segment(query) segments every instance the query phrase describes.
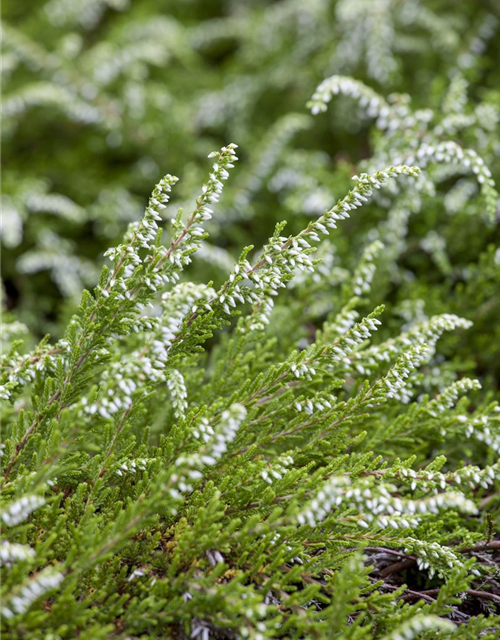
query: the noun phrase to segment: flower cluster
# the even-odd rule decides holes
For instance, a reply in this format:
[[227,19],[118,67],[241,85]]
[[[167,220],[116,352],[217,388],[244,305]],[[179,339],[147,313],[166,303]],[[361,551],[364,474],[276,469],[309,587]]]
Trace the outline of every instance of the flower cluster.
[[410,468],[403,467],[394,474],[399,478],[407,479],[412,491],[416,490],[417,486],[426,492],[430,491],[437,492],[440,490],[445,490],[448,484],[464,485],[468,486],[472,489],[479,487],[487,488],[493,484],[498,477],[500,469],[500,463],[482,468],[471,465],[466,466],[460,469],[446,473],[424,470],[418,472]]
[[272,485],[276,480],[281,480],[288,470],[288,468],[292,466],[294,461],[291,456],[286,455],[280,457],[278,463],[273,465],[272,468],[263,470],[260,474],[262,478],[267,484]]
[[176,417],[180,419],[185,417],[185,412],[188,406],[187,397],[187,390],[185,385],[185,381],[183,375],[179,371],[174,369],[171,372],[167,381],[167,385],[171,393],[173,406]]
[[495,184],[490,170],[486,165],[483,159],[472,149],[464,149],[459,145],[452,141],[445,141],[434,145],[425,143],[420,146],[415,154],[406,157],[405,161],[411,164],[415,162],[419,167],[424,168],[431,162],[456,164],[465,169],[467,172],[472,171],[476,176],[485,200],[487,209],[493,219],[496,212],[496,208],[498,199],[498,194],[495,188]]
[[121,477],[124,473],[130,473],[134,474],[138,471],[144,471],[147,469],[148,459],[137,459],[127,460],[120,463],[118,469],[117,467],[116,474]]
[[43,356],[37,357],[32,360],[26,358],[18,354],[11,354],[9,361],[9,367],[2,372],[2,383],[0,386],[0,398],[7,401],[21,387],[33,382],[36,376],[36,372],[42,370],[44,366]]
[[308,524],[313,527],[328,517],[333,509],[345,506],[357,509],[359,514],[356,518],[357,524],[364,528],[399,529],[406,529],[418,526],[423,515],[439,513],[442,509],[456,509],[464,513],[473,514],[477,512],[475,504],[459,492],[446,492],[415,500],[392,495],[391,486],[380,484],[375,489],[369,481],[352,484],[347,477],[332,476],[322,487],[300,512],[297,519],[300,524]]
[[483,415],[479,417],[471,417],[464,415],[458,415],[457,419],[460,425],[465,428],[465,434],[467,438],[473,438],[481,442],[483,442],[495,452],[500,454],[500,434],[498,431],[498,419],[492,419],[487,415]]
[[308,524],[309,526],[314,527],[328,516],[333,508],[340,506],[345,499],[346,495],[346,489],[350,484],[348,478],[334,476],[327,481],[316,495],[299,513],[297,517],[298,523],[302,525]]
[[[85,403],[85,410],[90,416],[98,412],[103,418],[109,418],[115,414],[131,409],[135,398],[140,399],[147,393],[146,388],[153,382],[157,384],[165,381],[171,389],[170,377],[177,374],[168,369],[169,351],[186,318],[198,305],[215,293],[212,288],[191,283],[179,283],[170,291],[163,294],[161,301],[162,315],[152,317],[146,315],[144,327],[145,332],[145,344],[133,351],[125,358],[103,373],[101,379],[101,397],[95,402],[89,405]],[[174,387],[179,393],[173,392],[172,398],[177,411],[183,411],[186,391],[179,384]]]
[[10,527],[17,525],[27,519],[31,513],[45,504],[45,500],[42,496],[28,494],[7,505],[4,509],[0,517],[5,524]]
[[363,360],[363,366],[367,370],[382,362],[390,362],[392,358],[397,357],[405,351],[412,347],[425,344],[429,355],[433,354],[435,350],[437,342],[445,331],[453,331],[458,328],[467,329],[472,326],[471,321],[459,317],[453,314],[443,314],[423,321],[410,329],[402,333],[397,337],[384,342],[378,345],[370,347],[357,357]]
[[175,499],[179,499],[182,492],[188,492],[194,490],[189,481],[200,479],[203,475],[202,471],[203,467],[215,465],[228,449],[228,445],[233,441],[239,428],[247,414],[246,409],[241,404],[233,404],[227,410],[223,411],[219,419],[212,425],[207,418],[201,418],[192,433],[195,439],[204,443],[199,451],[191,455],[178,457],[176,461],[177,469],[170,482],[174,485],[169,491],[170,495]]
[[411,348],[400,356],[383,380],[383,384],[388,388],[387,397],[398,399],[403,402],[409,402],[411,395],[408,386],[407,380],[410,376],[411,372],[419,366],[425,359],[428,353],[428,346],[424,344]]
[[15,543],[11,543],[6,540],[0,541],[0,565],[10,565],[16,562],[28,560],[35,556],[35,552],[30,546]]
[[451,569],[462,565],[462,562],[457,554],[450,549],[436,542],[428,542],[416,539],[410,537],[405,540],[406,544],[405,553],[416,555],[418,567],[422,570],[427,570],[431,579],[435,573],[442,577]]
[[374,262],[379,256],[385,246],[378,240],[370,244],[365,250],[358,266],[352,278],[353,295],[360,296],[370,292],[371,286],[376,269]]
[[[217,159],[209,178],[196,202],[196,207],[184,224],[181,218],[182,212],[172,221],[173,233],[169,246],[152,246],[158,236],[158,222],[161,218],[160,211],[165,209],[173,185],[177,182],[177,178],[166,175],[154,189],[142,220],[137,224],[131,226],[128,233],[129,242],[105,253],[114,263],[114,268],[105,285],[100,288],[101,295],[107,299],[114,295],[118,301],[132,298],[141,286],[148,290],[150,295],[169,284],[179,281],[179,271],[191,262],[191,255],[199,246],[205,234],[203,223],[211,219],[213,213],[211,206],[218,202],[223,188],[223,183],[229,175],[228,170],[232,168],[237,158],[235,152],[236,145],[231,144],[223,148],[220,153],[215,152],[208,155]],[[139,283],[133,275],[140,265],[143,269]],[[140,256],[140,251],[143,248],[151,251],[143,260]]]
[[201,459],[203,464],[210,465],[214,464],[227,450],[227,445],[232,442],[236,435],[238,428],[246,416],[246,412],[245,408],[238,404],[234,404],[228,409],[222,412],[216,427],[212,427],[206,418],[202,418],[196,428],[193,432],[193,436],[206,444],[206,450]]
[[326,112],[328,104],[335,95],[345,95],[357,100],[366,111],[368,116],[373,118],[389,116],[389,106],[385,100],[363,83],[347,76],[338,76],[336,75],[324,80],[316,89],[308,105],[313,115]]
[[108,124],[103,113],[70,89],[49,83],[40,82],[30,85],[3,102],[3,109],[7,122],[12,118],[13,124],[19,115],[35,106],[44,105],[52,105],[63,111],[69,119],[82,124],[99,124],[104,126]]
[[453,407],[457,400],[462,396],[471,391],[481,389],[481,383],[477,380],[467,378],[463,378],[456,381],[444,390],[426,406],[427,411],[434,417],[436,417],[446,409]]
[[18,593],[10,599],[7,606],[3,606],[1,611],[4,618],[11,618],[18,614],[26,612],[33,603],[48,592],[57,589],[61,584],[64,579],[64,574],[49,567],[34,575],[26,584],[22,586]]
[[[358,101],[369,117],[376,119],[376,127],[385,133],[378,141],[374,157],[367,166],[369,170],[381,163],[415,164],[424,170],[430,163],[439,165],[438,170],[422,176],[417,185],[419,192],[435,193],[434,183],[449,176],[441,170],[446,164],[474,174],[480,187],[490,219],[495,219],[498,197],[491,171],[476,150],[464,147],[452,140],[443,138],[444,134],[453,135],[458,130],[465,130],[473,127],[488,128],[487,119],[477,113],[465,114],[466,94],[466,83],[461,81],[461,77],[458,73],[444,101],[443,114],[430,109],[413,110],[408,95],[391,95],[388,102],[364,83],[349,77],[335,75],[326,79],[319,85],[308,104],[313,114],[323,113],[334,95],[341,94]],[[419,195],[415,193],[413,199],[416,208],[420,210]],[[457,100],[457,92],[463,96]],[[408,199],[408,191],[404,197]]]

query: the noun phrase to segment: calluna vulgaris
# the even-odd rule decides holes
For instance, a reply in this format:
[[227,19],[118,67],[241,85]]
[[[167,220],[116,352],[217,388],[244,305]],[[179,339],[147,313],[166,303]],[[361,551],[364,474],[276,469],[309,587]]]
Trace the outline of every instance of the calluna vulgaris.
[[[321,25],[323,12],[334,11],[337,42],[329,73],[311,90],[306,113],[283,113],[252,148],[245,108],[269,89],[242,53],[232,91],[205,93],[197,119],[201,131],[218,125],[218,104],[236,133],[241,119],[242,146],[227,143],[204,160],[207,177],[199,192],[191,193],[193,167],[186,169],[186,182],[168,173],[156,183],[142,215],[130,221],[122,241],[106,251],[100,277],[93,261],[77,254],[47,226],[42,244],[18,255],[18,269],[26,276],[47,268],[68,305],[57,312],[66,329],[30,348],[37,330],[27,329],[31,315],[4,310],[0,379],[2,404],[1,493],[2,628],[5,639],[280,639],[397,640],[454,638],[494,640],[500,636],[500,403],[498,398],[500,250],[494,243],[499,216],[499,90],[478,91],[484,51],[498,22],[492,9],[480,8],[474,46],[460,39],[469,11],[447,24],[435,3],[388,0],[297,3],[290,0],[185,27],[173,19],[126,25],[125,31],[68,65],[12,25],[6,25],[7,81],[5,136],[13,148],[21,144],[16,128],[25,111],[43,106],[55,109],[92,138],[86,127],[99,127],[113,150],[147,112],[131,115],[142,82],[151,105],[169,108],[163,90],[143,69],[177,58],[194,75],[199,51],[231,30],[248,57],[275,27],[274,59],[281,62],[285,86],[296,70],[285,38],[287,25],[303,24],[298,51],[313,69],[330,41]],[[89,223],[84,207],[34,179],[6,173],[4,243],[14,252],[38,211]],[[441,55],[459,60],[428,102],[389,90],[413,47],[423,55],[428,32],[443,38]],[[291,147],[293,138],[340,125],[327,117],[340,113],[352,137],[356,125],[368,131],[369,151],[353,165],[341,159],[332,168],[323,150]],[[125,11],[127,3],[48,1],[44,18],[64,35],[67,51],[82,43],[71,29],[92,30],[110,6]],[[19,90],[8,73],[20,64],[43,77]],[[290,224],[274,219],[261,247],[265,215],[272,197]],[[98,205],[128,200],[110,176]],[[467,265],[454,258],[453,242],[470,244]],[[93,284],[72,307],[76,290],[89,279]],[[256,248],[239,240],[254,235]],[[172,207],[178,191],[183,208]],[[160,45],[168,33],[171,51]]]

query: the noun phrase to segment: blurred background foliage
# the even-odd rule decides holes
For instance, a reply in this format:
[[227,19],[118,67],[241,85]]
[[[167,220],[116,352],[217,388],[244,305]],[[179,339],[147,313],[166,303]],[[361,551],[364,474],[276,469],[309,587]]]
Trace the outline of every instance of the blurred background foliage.
[[[352,175],[390,155],[381,133],[358,105],[345,97],[333,99],[327,113],[312,117],[305,106],[320,81],[333,74],[350,75],[396,103],[416,110],[431,110],[436,139],[451,140],[480,153],[500,183],[500,6],[497,0],[283,0],[51,0],[32,3],[3,0],[2,271],[5,304],[38,338],[47,332],[58,338],[83,289],[95,285],[104,249],[118,242],[130,221],[138,219],[154,184],[168,171],[181,177],[168,215],[191,205],[209,167],[206,154],[230,142],[238,143],[240,161],[209,227],[211,235],[187,277],[220,283],[243,246],[252,243],[258,248],[272,233],[276,221],[287,219],[289,232],[300,231],[308,217],[318,215],[349,190]],[[494,223],[487,221],[475,181],[450,171],[435,176],[433,187],[415,194],[405,210],[400,200],[381,199],[341,225],[321,252],[331,280],[331,292],[318,292],[317,308],[327,313],[342,299],[342,284],[368,244],[378,237],[387,245],[379,259],[377,286],[366,302],[367,310],[384,301],[388,306],[380,339],[420,318],[443,312],[456,313],[474,321],[473,330],[446,338],[442,352],[462,371],[470,369],[498,385],[500,364],[491,343],[500,341],[500,258],[497,203]],[[408,126],[408,144],[423,134],[417,123]],[[294,302],[282,296],[283,307]]]

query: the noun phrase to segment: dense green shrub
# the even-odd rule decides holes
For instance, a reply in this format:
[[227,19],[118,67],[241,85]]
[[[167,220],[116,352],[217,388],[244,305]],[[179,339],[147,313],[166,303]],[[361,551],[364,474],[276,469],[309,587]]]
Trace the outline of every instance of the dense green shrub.
[[77,638],[348,638],[499,638],[500,405],[497,398],[500,367],[500,249],[498,245],[500,142],[497,3],[372,0],[245,2],[49,0],[27,13],[20,3],[4,1],[3,50],[3,348],[0,375],[2,406],[2,627],[5,638]]

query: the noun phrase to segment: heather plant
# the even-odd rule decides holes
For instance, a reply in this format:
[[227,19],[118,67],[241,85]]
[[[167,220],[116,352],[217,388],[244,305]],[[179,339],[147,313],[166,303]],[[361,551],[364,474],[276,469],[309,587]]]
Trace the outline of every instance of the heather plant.
[[[417,390],[436,386],[439,376],[439,340],[444,332],[468,330],[471,322],[450,313],[432,317],[383,342],[373,341],[383,319],[383,305],[363,316],[356,309],[376,280],[375,262],[382,249],[378,241],[368,247],[356,271],[346,277],[338,306],[327,313],[314,331],[305,331],[303,310],[324,289],[331,291],[330,273],[313,257],[315,246],[395,179],[411,189],[421,176],[419,168],[401,164],[357,177],[349,193],[296,235],[285,235],[282,223],[255,257],[247,246],[222,285],[192,283],[179,276],[195,256],[236,157],[233,143],[210,155],[216,161],[191,214],[179,210],[163,243],[161,220],[177,178],[167,174],[154,189],[141,221],[131,225],[122,243],[106,252],[109,261],[92,292],[86,292],[62,339],[21,355],[16,341],[3,358],[3,396],[13,407],[4,411],[2,462],[3,579],[2,617],[6,637],[104,637],[416,637],[425,633],[441,638],[458,628],[461,637],[495,637],[499,619],[494,613],[498,599],[493,521],[499,515],[497,498],[500,407],[496,402],[481,401],[472,407],[466,397],[481,387],[477,379],[457,378],[432,397]],[[391,579],[404,564],[418,567],[419,591]],[[466,613],[468,599],[480,602],[482,610]],[[6,338],[24,331],[14,320]],[[280,289],[298,293],[280,301]],[[460,463],[464,445],[471,463]]]
[[[500,274],[498,171],[500,94],[494,82],[496,3],[449,3],[376,0],[295,2],[196,3],[48,0],[28,16],[6,2],[4,36],[4,146],[11,161],[4,173],[1,399],[1,621],[4,637],[21,639],[285,638],[497,640],[500,632],[500,403],[498,393]],[[50,167],[42,144],[53,130]],[[27,140],[37,152],[26,154]]]

